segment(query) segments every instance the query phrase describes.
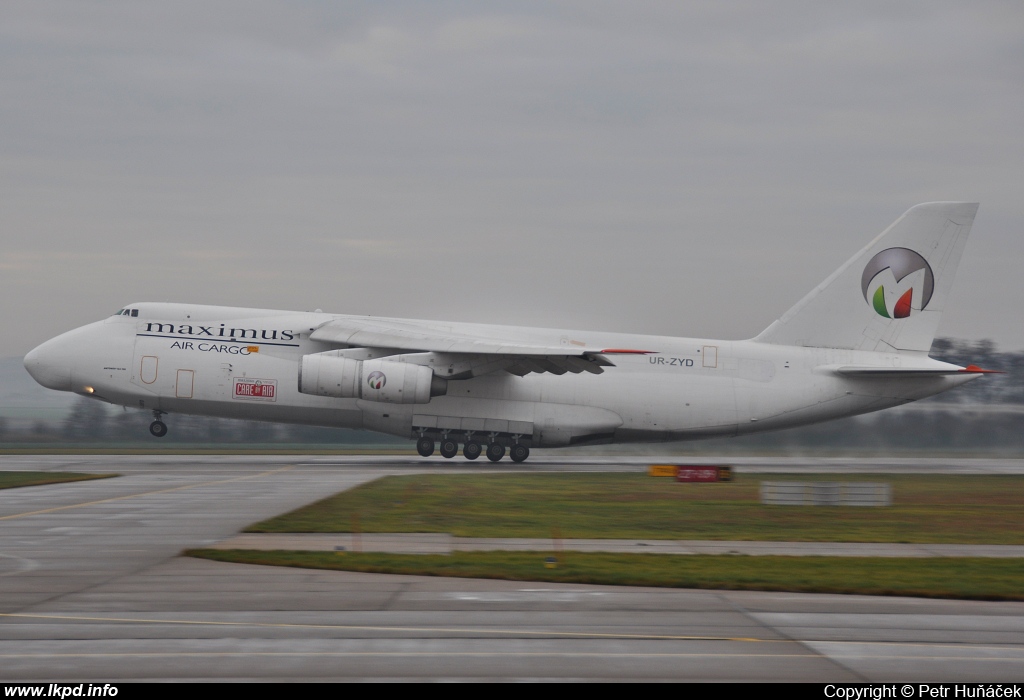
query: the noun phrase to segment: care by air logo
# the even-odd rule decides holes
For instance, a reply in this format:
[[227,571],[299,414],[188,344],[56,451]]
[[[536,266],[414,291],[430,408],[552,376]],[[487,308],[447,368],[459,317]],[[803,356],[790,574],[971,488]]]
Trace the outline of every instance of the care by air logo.
[[899,319],[906,318],[926,308],[933,294],[934,284],[933,272],[925,259],[915,251],[905,248],[897,247],[884,250],[871,257],[862,274],[862,289],[865,299],[881,317]]
[[380,371],[372,371],[367,379],[368,384],[372,389],[377,390],[381,389],[386,383],[386,377],[384,373]]

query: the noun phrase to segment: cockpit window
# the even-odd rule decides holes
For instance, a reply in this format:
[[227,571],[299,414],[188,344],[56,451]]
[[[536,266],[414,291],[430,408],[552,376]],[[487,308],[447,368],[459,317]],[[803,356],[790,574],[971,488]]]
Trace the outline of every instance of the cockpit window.
[[139,309],[129,309],[125,308],[120,310],[113,315],[118,316],[125,316],[138,317],[139,313]]
[[137,309],[132,309],[131,312],[131,316],[134,317],[138,317],[139,313],[139,310]]
[[124,315],[126,311],[126,309],[121,309],[113,315],[117,316]]

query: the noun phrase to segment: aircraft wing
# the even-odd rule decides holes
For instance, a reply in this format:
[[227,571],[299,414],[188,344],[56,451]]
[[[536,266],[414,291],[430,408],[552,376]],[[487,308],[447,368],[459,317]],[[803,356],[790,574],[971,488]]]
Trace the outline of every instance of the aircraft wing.
[[310,335],[311,340],[346,346],[350,348],[370,348],[419,353],[437,353],[451,358],[458,364],[469,363],[475,367],[474,376],[495,371],[506,371],[521,376],[534,372],[550,372],[556,374],[588,372],[596,374],[603,372],[602,367],[615,365],[605,356],[611,354],[641,354],[648,351],[523,342],[507,337],[489,337],[484,333],[474,334],[441,324],[385,319],[361,319],[345,318],[328,321],[316,328]]

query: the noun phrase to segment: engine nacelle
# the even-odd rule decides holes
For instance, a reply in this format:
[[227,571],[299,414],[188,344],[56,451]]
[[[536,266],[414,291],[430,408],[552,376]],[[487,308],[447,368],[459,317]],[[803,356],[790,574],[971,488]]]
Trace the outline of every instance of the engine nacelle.
[[428,403],[431,397],[446,394],[447,380],[435,376],[430,368],[420,365],[383,359],[359,360],[324,354],[305,355],[300,362],[298,389],[301,393],[340,398],[353,398],[390,403],[407,404],[419,404]]

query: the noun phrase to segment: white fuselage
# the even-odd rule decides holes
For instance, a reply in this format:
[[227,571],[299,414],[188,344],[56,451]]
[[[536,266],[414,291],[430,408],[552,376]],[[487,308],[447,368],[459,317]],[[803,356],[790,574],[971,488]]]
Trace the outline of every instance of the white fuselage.
[[503,372],[447,382],[447,393],[423,403],[405,404],[313,395],[299,392],[299,370],[302,357],[338,349],[338,345],[309,339],[312,332],[326,322],[351,316],[164,303],[132,304],[139,316],[120,315],[70,331],[34,349],[24,363],[41,385],[146,410],[364,429],[410,438],[425,428],[456,432],[524,435],[536,447],[554,447],[572,444],[671,440],[725,436],[807,424],[881,409],[941,392],[971,379],[977,375],[879,376],[844,377],[833,368],[850,365],[886,368],[949,366],[917,354],[788,346],[751,341],[729,341],[461,324],[432,324],[432,328],[483,337],[514,338],[543,345],[643,349],[647,354],[614,354],[602,373],[536,373],[519,376]]

